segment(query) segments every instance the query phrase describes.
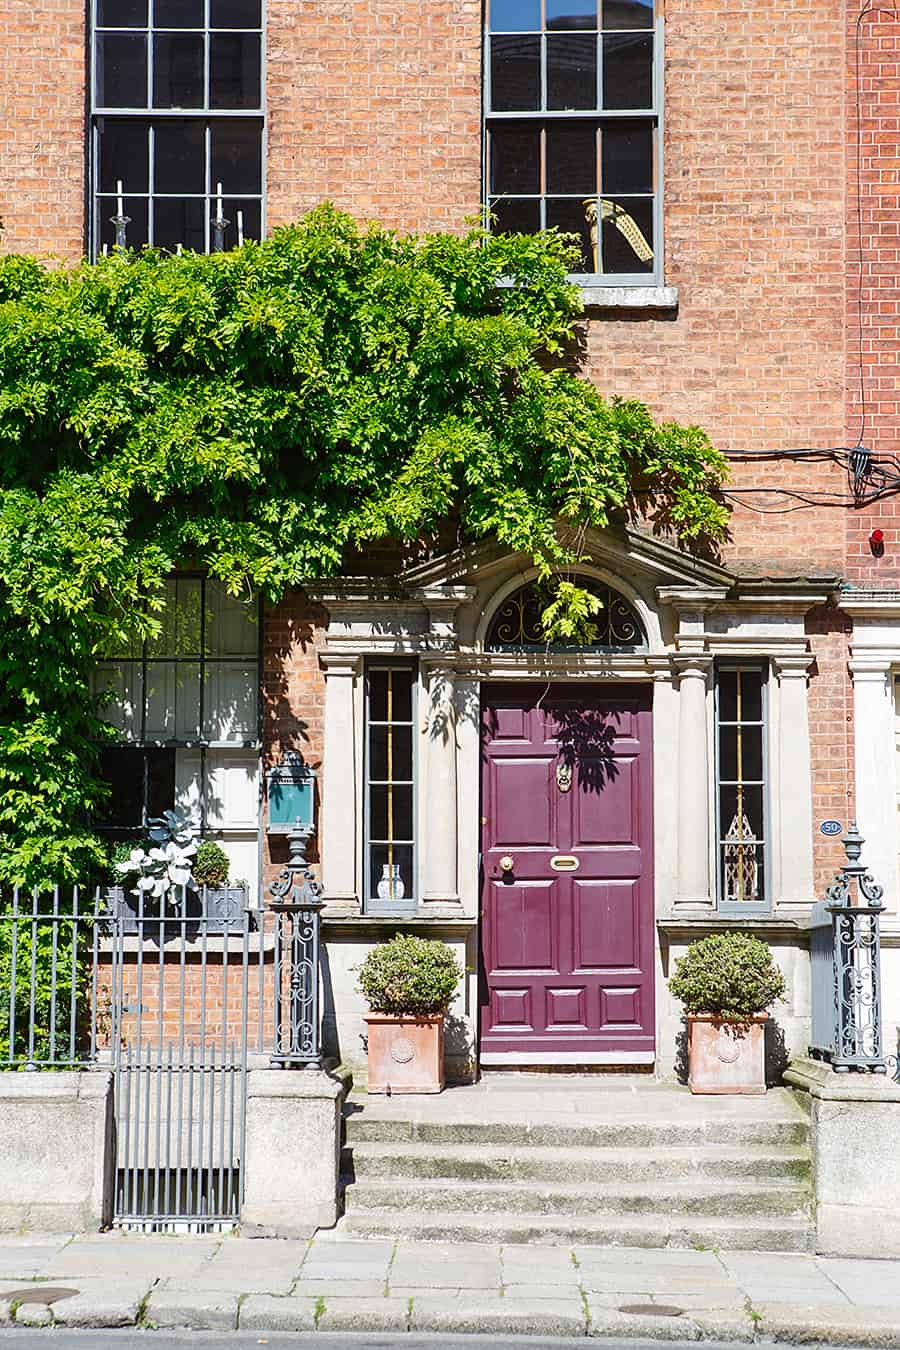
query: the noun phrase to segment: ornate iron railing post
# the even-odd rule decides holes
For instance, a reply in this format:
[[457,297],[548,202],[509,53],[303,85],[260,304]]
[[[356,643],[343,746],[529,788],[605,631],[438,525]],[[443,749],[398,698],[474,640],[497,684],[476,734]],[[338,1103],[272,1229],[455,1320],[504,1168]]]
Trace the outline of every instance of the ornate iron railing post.
[[884,908],[882,901],[883,890],[861,860],[863,839],[854,821],[844,841],[847,860],[834,882],[826,891],[826,909],[833,921],[835,1037],[831,1062],[835,1072],[847,1072],[853,1069],[878,1073],[886,1073],[883,1039],[881,999],[880,916]]
[[321,888],[314,879],[306,859],[306,848],[313,828],[298,823],[289,833],[290,858],[288,865],[270,886],[270,908],[276,915],[274,966],[275,994],[274,1051],[270,1061],[274,1067],[319,1069],[322,1065],[319,995],[319,950],[320,912],[324,903],[320,898]]

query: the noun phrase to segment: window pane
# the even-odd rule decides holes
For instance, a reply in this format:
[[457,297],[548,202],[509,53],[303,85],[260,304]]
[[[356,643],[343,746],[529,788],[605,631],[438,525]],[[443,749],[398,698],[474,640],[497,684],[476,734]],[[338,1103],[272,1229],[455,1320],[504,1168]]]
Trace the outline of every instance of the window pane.
[[147,27],[147,0],[98,0],[97,14],[99,27]]
[[402,787],[383,785],[371,785],[369,790],[370,796],[370,810],[369,833],[371,839],[377,841],[395,840],[413,841],[413,790],[411,786]]
[[526,193],[540,193],[540,129],[529,125],[499,124],[491,128],[489,133],[490,189],[491,194]]
[[628,34],[603,37],[603,106],[609,109],[649,108],[653,104],[652,83],[653,37],[648,34]]
[[408,726],[376,726],[371,727],[370,736],[370,755],[368,773],[370,780],[412,781],[413,776],[413,761],[412,728]]
[[158,636],[147,641],[148,656],[199,656],[201,649],[201,584],[199,578],[180,577],[164,582],[164,611],[158,616],[162,627]]
[[721,848],[722,864],[721,882],[722,886],[721,896],[724,902],[758,904],[765,901],[764,849],[762,845],[746,845],[735,843],[724,843]]
[[763,786],[737,788],[732,785],[720,786],[720,838],[722,842],[735,841],[743,844],[760,842],[764,839],[763,816]]
[[198,663],[155,661],[149,663],[147,670],[146,719],[145,739],[149,741],[188,740],[193,741],[199,739],[200,687],[200,672]]
[[153,0],[153,25],[158,28],[204,28],[203,0]]
[[[124,198],[124,213],[130,219],[126,229],[126,243],[128,247],[138,248],[148,243],[148,202],[146,198]],[[115,229],[110,219],[117,214],[117,198],[108,196],[97,198],[97,223],[96,234],[101,252],[105,244],[111,251],[116,241]]]
[[230,595],[221,583],[210,579],[206,587],[206,651],[209,656],[256,656],[258,649],[258,605],[255,599],[250,601]]
[[256,740],[258,736],[257,691],[259,676],[257,663],[215,661],[205,665],[203,738],[209,741],[239,743]]
[[97,119],[98,166],[97,173],[98,188],[102,192],[116,193],[118,181],[122,181],[125,192],[147,192],[149,184],[149,150],[148,123],[142,119],[117,119],[101,117]]
[[201,120],[166,119],[154,123],[154,191],[165,194],[198,194],[206,191],[205,156],[205,126]]
[[[223,213],[228,223],[224,235],[224,249],[229,250],[248,240],[258,240],[262,237],[261,228],[261,208],[259,202],[245,199],[223,199]],[[218,204],[213,202],[211,214],[215,216]]]
[[199,107],[203,105],[203,37],[199,35],[162,35],[154,36],[154,57],[153,104],[158,107]]
[[96,94],[98,107],[147,107],[147,39],[142,36],[126,36],[114,34],[99,34],[96,40]]
[[546,26],[548,30],[597,29],[597,0],[546,0]]
[[758,722],[762,720],[762,700],[763,674],[762,670],[731,670],[724,669],[718,673],[719,707],[719,722],[731,722],[739,720],[746,722]]
[[[394,845],[391,849],[386,845],[373,845],[370,850],[369,883],[369,898],[387,903],[414,897],[413,874],[413,849],[411,845]],[[391,867],[398,870],[392,873]]]
[[113,750],[102,750],[100,760],[100,777],[110,786],[110,793],[97,811],[95,821],[97,825],[123,830],[131,828],[139,832],[143,823],[144,773],[144,752],[138,749],[130,750]]
[[159,817],[163,811],[172,809],[175,802],[175,773],[176,753],[173,749],[149,748],[144,752],[147,758],[147,818]]
[[566,34],[547,37],[547,107],[553,109],[591,109],[597,107],[597,40],[593,35]]
[[604,123],[601,134],[601,179],[604,194],[625,193],[650,193],[653,189],[653,127],[648,123]]
[[597,190],[596,173],[596,123],[559,123],[549,122],[546,131],[546,175],[547,191],[551,193],[595,195]]
[[120,739],[128,741],[140,740],[142,703],[141,662],[133,660],[126,660],[115,663],[98,663],[94,669],[92,679],[92,691],[97,698],[99,715],[120,732]]
[[210,106],[218,108],[254,108],[259,106],[261,101],[260,42],[259,35],[241,34],[219,34],[210,38],[210,65],[209,88]]
[[650,272],[653,268],[653,203],[647,199],[626,199],[618,201],[603,197],[601,204],[602,226],[601,225],[603,271],[609,273]]
[[495,218],[492,228],[494,233],[500,234],[511,233],[537,233],[540,228],[540,203],[534,200],[504,199],[490,202],[490,209]]
[[369,719],[374,722],[381,721],[408,722],[412,721],[412,691],[414,679],[413,669],[401,668],[388,670],[375,668],[369,671]]
[[602,0],[602,28],[610,30],[640,28],[651,28],[653,24],[653,0]]
[[211,184],[214,190],[217,183],[221,182],[225,193],[261,193],[261,124],[257,121],[230,119],[223,122],[214,123],[211,128]]
[[591,239],[591,224],[583,202],[573,199],[556,199],[548,197],[546,207],[546,218],[547,228],[555,227],[564,232],[576,234],[580,243],[581,257],[576,261],[573,271],[593,274],[597,270]]
[[490,0],[490,24],[493,31],[536,31],[541,29],[541,0]]
[[540,109],[541,101],[540,49],[542,40],[538,37],[501,36],[491,38],[491,104],[494,111],[531,111]]
[[210,28],[261,28],[261,9],[260,0],[210,0]]
[[722,781],[761,781],[763,777],[763,734],[761,726],[733,726],[723,725],[719,733],[719,776]]
[[175,252],[180,244],[183,249],[203,253],[206,249],[205,219],[207,208],[206,200],[202,198],[155,198],[153,205],[153,222],[154,226],[153,241],[155,247]]

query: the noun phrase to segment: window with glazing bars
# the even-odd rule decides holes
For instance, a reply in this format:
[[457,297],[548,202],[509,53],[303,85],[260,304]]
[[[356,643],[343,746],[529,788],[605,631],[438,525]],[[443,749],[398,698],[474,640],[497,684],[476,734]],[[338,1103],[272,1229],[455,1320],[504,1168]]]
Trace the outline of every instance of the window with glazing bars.
[[719,666],[716,685],[718,895],[720,911],[740,913],[768,910],[769,904],[767,865],[767,813],[766,690],[765,672],[760,665]]
[[416,775],[414,735],[416,676],[415,665],[373,662],[366,669],[366,819],[365,842],[365,900],[368,911],[381,909],[415,908],[415,783]]
[[533,232],[553,226],[578,237],[581,255],[576,273],[597,282],[644,284],[661,279],[657,262],[660,236],[659,145],[661,23],[658,0],[489,0],[485,63],[485,105],[487,202],[495,232]]
[[[219,582],[197,576],[180,576],[167,582],[161,632],[156,638],[98,662],[93,680],[103,715],[118,731],[118,743],[103,750],[103,774],[112,789],[98,827],[117,838],[138,839],[150,818],[176,805],[191,813],[199,833],[216,832],[227,841],[234,835],[235,861],[246,876],[250,868],[237,845],[254,839],[258,827],[259,699],[260,677],[258,603],[230,596]],[[242,851],[252,860],[252,848]]]
[[[245,238],[261,238],[263,223],[263,39],[261,0],[93,0],[91,172],[93,204],[91,243],[94,256],[116,242],[115,216],[129,217],[125,233],[127,245],[208,251],[219,242],[228,249]],[[227,222],[217,236],[213,219]]]

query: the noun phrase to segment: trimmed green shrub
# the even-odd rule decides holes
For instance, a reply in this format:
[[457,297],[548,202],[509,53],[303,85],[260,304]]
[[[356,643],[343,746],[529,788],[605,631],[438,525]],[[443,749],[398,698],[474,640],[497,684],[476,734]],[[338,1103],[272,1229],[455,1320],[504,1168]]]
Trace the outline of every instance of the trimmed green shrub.
[[199,886],[224,887],[228,880],[230,862],[227,855],[219,845],[211,840],[206,840],[199,845],[193,865],[192,872],[195,881]]
[[372,1011],[410,1016],[435,1014],[446,1011],[463,973],[455,955],[444,942],[411,936],[398,935],[372,949],[360,968],[359,987]]
[[674,974],[668,982],[671,993],[683,1003],[686,1012],[713,1014],[725,1020],[738,1021],[764,1011],[785,993],[785,980],[766,943],[745,933],[736,932],[709,936],[691,944],[685,954],[676,961]]

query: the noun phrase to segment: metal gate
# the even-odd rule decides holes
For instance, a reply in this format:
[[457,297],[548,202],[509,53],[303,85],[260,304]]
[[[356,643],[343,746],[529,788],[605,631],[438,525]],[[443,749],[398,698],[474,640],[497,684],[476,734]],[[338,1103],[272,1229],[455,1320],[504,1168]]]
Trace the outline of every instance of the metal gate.
[[163,915],[141,907],[136,914],[121,911],[113,923],[109,944],[109,1038],[114,1074],[117,1161],[114,1209],[115,1226],[150,1231],[207,1231],[231,1227],[239,1218],[242,1194],[248,1057],[265,1049],[266,966],[271,967],[273,941],[267,941],[265,912],[240,909],[210,917],[204,894],[187,893],[165,903]]

